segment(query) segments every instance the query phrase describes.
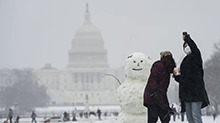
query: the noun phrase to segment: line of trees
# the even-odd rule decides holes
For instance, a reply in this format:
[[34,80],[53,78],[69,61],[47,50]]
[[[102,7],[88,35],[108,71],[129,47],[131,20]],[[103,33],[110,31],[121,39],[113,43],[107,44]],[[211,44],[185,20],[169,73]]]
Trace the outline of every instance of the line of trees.
[[210,101],[212,103],[216,103],[220,104],[220,42],[214,44],[215,51],[209,60],[206,61],[204,66],[205,76],[204,75],[205,83],[207,85],[205,85],[209,95]]
[[49,97],[47,94],[45,86],[39,86],[37,82],[38,80],[34,74],[33,73],[31,69],[22,69],[24,70],[18,69],[11,69],[13,70],[8,70],[10,71],[6,74],[9,74],[6,81],[14,84],[5,88],[0,91],[0,102],[1,106],[7,109],[11,107],[16,107],[16,110],[21,112],[24,111],[29,111],[36,107],[46,106],[47,105],[49,101]]

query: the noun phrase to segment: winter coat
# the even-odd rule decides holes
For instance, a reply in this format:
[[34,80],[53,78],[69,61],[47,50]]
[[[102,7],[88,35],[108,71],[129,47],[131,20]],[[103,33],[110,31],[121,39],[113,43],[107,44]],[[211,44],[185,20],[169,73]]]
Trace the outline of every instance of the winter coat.
[[10,108],[8,116],[9,118],[13,117],[13,112]]
[[206,90],[205,91],[205,86],[203,77],[204,75],[203,64],[200,51],[194,41],[188,36],[185,40],[185,43],[187,43],[191,49],[192,52],[185,57],[182,62],[180,68],[180,75],[174,77],[177,82],[179,82],[179,96],[181,104],[181,111],[184,112],[185,112],[185,108],[184,103],[187,102],[195,102],[202,101],[202,108],[208,105],[209,103],[209,102]]
[[152,105],[156,105],[155,104],[159,106],[163,109],[165,108],[169,108],[169,103],[167,97],[167,89],[169,85],[170,81],[170,74],[161,61],[156,61],[152,66],[150,76],[149,76],[147,84],[145,88],[144,95],[144,106],[149,107]]
[[36,118],[37,116],[35,112],[33,112],[32,111],[31,118]]

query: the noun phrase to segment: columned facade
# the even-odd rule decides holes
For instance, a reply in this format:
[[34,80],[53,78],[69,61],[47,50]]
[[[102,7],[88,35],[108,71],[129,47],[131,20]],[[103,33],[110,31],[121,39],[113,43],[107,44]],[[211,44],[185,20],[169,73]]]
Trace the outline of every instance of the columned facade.
[[69,58],[68,63],[66,68],[61,70],[55,69],[50,65],[47,65],[41,69],[34,71],[37,73],[39,80],[39,84],[46,86],[52,102],[57,104],[60,103],[65,103],[79,105],[87,105],[84,103],[88,103],[92,105],[113,105],[117,104],[117,100],[115,95],[115,91],[119,84],[116,79],[110,76],[104,76],[107,74],[115,75],[119,80],[123,81],[123,69],[110,69],[107,60],[107,51],[104,46],[104,40],[98,28],[91,22],[88,4],[86,4],[85,19],[83,24],[76,32],[71,43],[71,48],[68,53]]

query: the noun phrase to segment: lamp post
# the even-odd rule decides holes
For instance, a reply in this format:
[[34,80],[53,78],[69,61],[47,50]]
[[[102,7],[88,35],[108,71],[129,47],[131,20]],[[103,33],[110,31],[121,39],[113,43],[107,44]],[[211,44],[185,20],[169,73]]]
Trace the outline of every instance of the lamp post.
[[14,102],[14,113],[16,116],[18,112],[17,109],[17,102]]
[[89,114],[89,101],[88,103],[89,98],[87,94],[86,93],[85,100],[86,98],[85,105],[85,113],[86,113],[85,117],[88,118]]
[[74,102],[72,102],[72,111],[74,111]]

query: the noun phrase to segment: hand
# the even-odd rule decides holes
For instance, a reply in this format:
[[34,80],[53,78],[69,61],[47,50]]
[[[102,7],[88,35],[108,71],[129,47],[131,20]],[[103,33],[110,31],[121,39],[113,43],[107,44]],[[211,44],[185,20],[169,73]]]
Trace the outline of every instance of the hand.
[[188,39],[190,39],[190,34],[189,34],[186,32],[182,32],[183,38],[184,41]]
[[174,109],[170,108],[169,113],[170,114],[172,115],[176,113],[176,111]]
[[176,68],[178,67],[174,68],[173,73],[175,76],[180,75],[180,68]]
[[183,35],[183,40],[185,41],[191,39],[190,36],[190,34],[185,34],[187,35]]

